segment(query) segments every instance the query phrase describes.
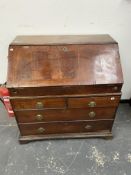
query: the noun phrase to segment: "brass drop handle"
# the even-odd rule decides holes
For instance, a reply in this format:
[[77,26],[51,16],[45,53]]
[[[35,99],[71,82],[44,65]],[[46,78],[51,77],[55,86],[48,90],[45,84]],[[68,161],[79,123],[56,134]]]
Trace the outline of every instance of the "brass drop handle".
[[90,118],[94,118],[96,115],[97,114],[93,111],[90,111],[92,112],[88,112],[90,113],[88,114]]
[[91,107],[95,107],[96,106],[96,102],[92,101],[88,103],[88,106]]
[[43,118],[43,115],[39,114],[36,115],[36,120],[40,121],[43,120],[44,116]]
[[36,104],[36,108],[40,109],[44,107],[43,103],[41,102],[37,102]]
[[39,133],[42,133],[46,130],[42,127],[41,127],[37,129],[38,134]]
[[88,130],[92,128],[92,126],[90,125],[86,125],[85,128],[86,129]]

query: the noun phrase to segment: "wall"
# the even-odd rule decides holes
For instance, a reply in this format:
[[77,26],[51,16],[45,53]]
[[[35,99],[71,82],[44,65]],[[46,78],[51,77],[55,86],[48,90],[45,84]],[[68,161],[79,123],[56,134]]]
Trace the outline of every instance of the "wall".
[[131,39],[131,0],[36,0],[0,0],[0,23],[1,21],[0,30],[0,83],[6,82],[7,62],[7,57],[8,45],[16,35],[21,34],[82,34],[107,33],[111,35],[119,42],[120,52],[122,63],[124,75],[125,83],[123,89],[123,98],[129,98],[131,95]]

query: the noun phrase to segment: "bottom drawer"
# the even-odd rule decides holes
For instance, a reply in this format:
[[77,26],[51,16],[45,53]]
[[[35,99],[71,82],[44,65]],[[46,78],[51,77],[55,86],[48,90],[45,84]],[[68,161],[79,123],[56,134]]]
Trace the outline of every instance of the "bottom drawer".
[[19,124],[20,131],[22,136],[33,135],[39,135],[52,134],[56,134],[73,133],[77,133],[90,132],[94,132],[106,130],[111,131],[113,122],[115,120],[100,120],[98,121],[87,121],[69,122],[62,122],[44,123],[26,124]]

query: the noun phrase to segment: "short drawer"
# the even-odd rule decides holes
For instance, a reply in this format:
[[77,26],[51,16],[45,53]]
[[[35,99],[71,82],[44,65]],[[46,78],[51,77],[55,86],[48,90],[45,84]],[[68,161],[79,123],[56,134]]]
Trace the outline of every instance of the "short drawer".
[[110,131],[112,127],[113,121],[114,120],[108,120],[104,121],[104,120],[102,121],[98,121],[78,122],[62,122],[46,123],[28,124],[21,124],[19,125],[20,131],[22,136],[33,135],[37,135],[54,134],[71,133],[84,133],[89,132],[106,131]]
[[84,97],[76,98],[78,97],[74,98],[68,98],[68,107],[71,108],[83,108],[98,107],[114,107],[118,106],[120,100],[120,96],[102,96],[98,97]]
[[106,119],[113,119],[115,115],[116,109],[117,108],[111,107],[107,107],[103,108],[94,108],[93,110],[89,108],[87,109],[83,108],[85,109],[64,109],[46,110],[33,110],[21,111],[17,111],[15,112],[18,123],[25,123],[42,122],[59,121],[67,121],[84,120],[89,120]]
[[13,107],[14,110],[29,109],[37,109],[52,108],[65,108],[65,102],[64,98],[37,98],[33,99],[27,98],[23,98],[18,99],[11,99],[11,103]]

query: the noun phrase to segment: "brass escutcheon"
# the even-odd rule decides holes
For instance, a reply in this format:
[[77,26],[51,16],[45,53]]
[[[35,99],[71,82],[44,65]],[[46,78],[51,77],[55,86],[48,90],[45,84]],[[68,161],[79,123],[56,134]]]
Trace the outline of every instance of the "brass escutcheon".
[[41,127],[37,129],[38,133],[42,133],[46,130],[42,127]]
[[44,107],[43,103],[41,102],[37,102],[36,104],[36,108],[40,109]]
[[63,50],[65,52],[69,51],[68,50],[68,48],[67,47],[63,47],[62,51]]
[[17,94],[17,90],[16,89],[12,89],[12,92],[15,94]]
[[92,112],[88,112],[90,113],[88,114],[90,118],[94,118],[96,115],[97,114],[93,111],[90,111]]
[[93,127],[91,125],[87,125],[86,124],[85,129],[91,129]]
[[117,90],[118,90],[118,87],[116,86],[112,89]]
[[96,102],[92,101],[90,102],[89,102],[88,106],[91,107],[95,107],[96,106]]
[[39,121],[43,120],[43,115],[39,114],[37,114],[36,117],[37,120]]
[[115,97],[111,97],[111,100],[115,100]]

